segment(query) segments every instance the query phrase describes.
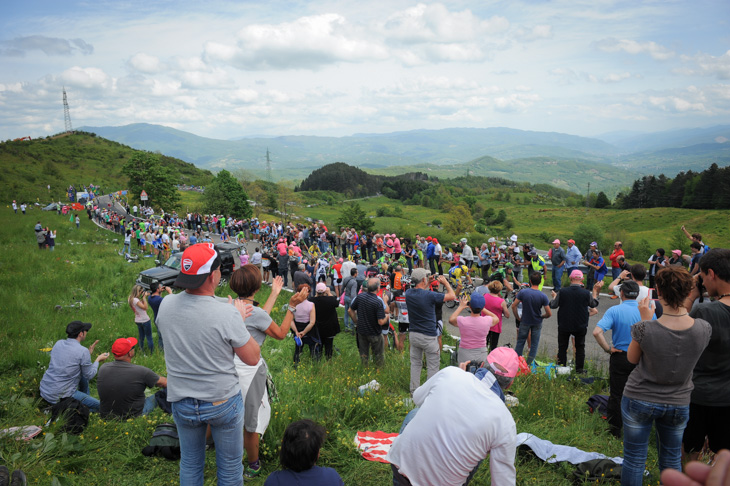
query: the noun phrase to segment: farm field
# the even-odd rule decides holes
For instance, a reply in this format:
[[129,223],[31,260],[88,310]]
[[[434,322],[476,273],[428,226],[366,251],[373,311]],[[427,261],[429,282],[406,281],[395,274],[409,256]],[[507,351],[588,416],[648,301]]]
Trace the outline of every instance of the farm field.
[[[0,212],[0,223],[4,228],[0,241],[5,251],[0,259],[0,300],[5,323],[0,330],[0,340],[5,346],[0,358],[0,385],[5,392],[0,405],[0,428],[22,425],[42,425],[48,420],[39,407],[38,385],[49,359],[47,349],[64,336],[65,325],[76,318],[94,324],[88,339],[100,341],[96,352],[108,351],[116,338],[136,335],[132,312],[124,303],[138,271],[154,265],[150,258],[130,265],[115,253],[122,246],[113,233],[98,229],[83,217],[80,231],[66,217],[33,209],[24,217],[4,208]],[[389,485],[390,473],[388,466],[363,460],[353,446],[353,438],[357,430],[380,430],[396,433],[407,411],[409,355],[388,351],[383,369],[361,368],[352,336],[342,333],[336,339],[337,354],[330,362],[312,363],[306,358],[297,370],[292,367],[293,341],[289,339],[279,342],[268,339],[263,349],[279,392],[279,402],[274,404],[272,423],[262,442],[262,455],[266,473],[277,468],[277,448],[285,426],[299,418],[310,418],[324,424],[329,433],[319,464],[337,468],[347,484],[370,485]],[[177,463],[142,456],[140,452],[147,443],[156,424],[172,419],[158,410],[148,417],[124,421],[104,421],[93,415],[87,430],[79,437],[61,435],[54,424],[45,429],[45,435],[28,442],[0,439],[0,460],[12,469],[21,468],[27,472],[30,484],[39,484],[132,485],[177,483]],[[621,455],[622,444],[607,433],[605,421],[589,412],[584,402],[595,393],[605,392],[603,380],[587,386],[564,378],[548,379],[545,373],[519,378],[513,388],[521,404],[512,410],[519,432],[528,432],[550,441],[612,456]],[[566,482],[573,468],[567,464],[549,465],[531,455],[517,455],[518,484],[554,485]],[[32,229],[37,220],[59,231],[55,252],[37,250]],[[158,351],[150,355],[140,353],[134,361],[165,375],[164,356]],[[379,392],[359,397],[357,387],[374,379],[383,384]],[[214,453],[207,453],[206,484],[214,484]],[[489,469],[485,463],[477,474],[474,484],[489,484]],[[652,449],[649,466],[656,482],[656,456]],[[256,300],[264,301],[269,288],[263,288]],[[56,305],[71,306],[80,301],[80,307],[56,309]],[[280,322],[283,313],[275,309],[274,318]],[[229,289],[221,288],[220,295],[227,295]],[[263,484],[262,478],[249,484]],[[284,295],[277,304],[285,304]]]

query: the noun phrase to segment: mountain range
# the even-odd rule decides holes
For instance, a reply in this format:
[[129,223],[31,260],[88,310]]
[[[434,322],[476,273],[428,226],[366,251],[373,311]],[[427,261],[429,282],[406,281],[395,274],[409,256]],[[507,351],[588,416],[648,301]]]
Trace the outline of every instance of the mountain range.
[[[515,180],[525,179],[514,175],[529,166],[533,174],[528,182],[548,182],[556,178],[560,187],[581,192],[590,181],[596,189],[613,192],[644,174],[665,173],[668,177],[685,170],[703,170],[713,163],[723,166],[730,165],[730,125],[642,134],[634,132],[616,132],[593,138],[554,132],[527,131],[508,128],[453,128],[437,130],[415,130],[380,134],[368,133],[342,137],[295,136],[265,137],[249,137],[232,140],[221,140],[202,137],[168,127],[150,124],[133,124],[119,127],[83,127],[79,129],[140,149],[160,152],[192,163],[204,169],[244,169],[258,177],[264,177],[266,166],[266,152],[270,152],[273,179],[301,179],[313,170],[329,163],[340,161],[369,170],[400,172],[408,172],[426,165],[463,174],[470,164]],[[556,167],[571,175],[570,180],[554,176]]]

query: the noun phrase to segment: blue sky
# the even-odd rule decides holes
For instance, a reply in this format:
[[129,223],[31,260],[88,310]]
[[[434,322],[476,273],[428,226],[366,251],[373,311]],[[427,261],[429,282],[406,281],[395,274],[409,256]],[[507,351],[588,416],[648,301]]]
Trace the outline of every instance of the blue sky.
[[74,126],[114,126],[140,122],[162,124],[204,136],[223,139],[251,135],[305,135],[338,136],[360,133],[455,127],[505,127],[591,136],[620,129],[646,132],[730,123],[730,2],[726,1],[461,1],[434,3],[393,0],[317,2],[139,1],[35,1],[4,5],[0,25],[0,139],[48,135],[64,130],[61,89],[66,86]]

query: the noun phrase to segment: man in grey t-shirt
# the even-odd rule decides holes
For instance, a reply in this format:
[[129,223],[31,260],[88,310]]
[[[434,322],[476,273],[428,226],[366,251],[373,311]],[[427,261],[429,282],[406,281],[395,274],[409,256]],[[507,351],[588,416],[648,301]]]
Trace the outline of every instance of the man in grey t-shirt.
[[205,445],[206,426],[210,426],[216,446],[217,479],[219,485],[243,485],[243,423],[244,413],[240,387],[233,360],[235,354],[246,364],[254,365],[260,360],[260,347],[245,328],[244,319],[252,308],[238,299],[232,305],[214,294],[221,277],[220,268],[221,260],[212,243],[200,243],[187,248],[181,257],[181,271],[174,285],[186,291],[166,297],[160,305],[157,324],[165,339],[165,357],[168,375],[168,399],[171,403],[181,445],[180,486],[202,485],[204,481]]

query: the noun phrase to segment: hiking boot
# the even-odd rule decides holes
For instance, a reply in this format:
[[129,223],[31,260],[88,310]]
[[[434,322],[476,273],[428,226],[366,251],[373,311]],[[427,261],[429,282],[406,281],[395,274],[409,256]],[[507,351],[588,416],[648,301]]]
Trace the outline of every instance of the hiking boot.
[[254,469],[247,465],[244,469],[243,477],[245,480],[249,479],[253,479],[258,478],[262,471],[262,468],[260,465],[258,469]]
[[21,470],[15,470],[12,474],[10,486],[26,486],[27,482],[25,473]]
[[0,466],[0,486],[8,486],[10,481],[10,472],[9,470],[6,466],[2,465],[4,466]]

